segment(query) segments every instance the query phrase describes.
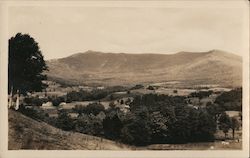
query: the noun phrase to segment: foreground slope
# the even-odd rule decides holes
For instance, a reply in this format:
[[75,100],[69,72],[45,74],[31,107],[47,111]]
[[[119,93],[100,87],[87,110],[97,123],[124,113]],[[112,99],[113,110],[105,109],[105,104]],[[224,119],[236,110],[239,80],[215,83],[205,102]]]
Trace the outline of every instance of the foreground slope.
[[100,138],[79,133],[69,132],[63,131],[47,124],[43,122],[39,122],[23,115],[21,113],[13,111],[14,110],[9,110],[9,134],[8,138],[9,141],[8,146],[9,150],[28,149],[33,149],[56,150],[71,150],[75,149],[82,150],[110,149],[115,150],[123,150],[128,149],[128,146],[122,144],[118,144],[112,141]]
[[88,51],[84,53],[80,53],[64,58],[47,61],[49,69],[48,76],[50,77],[78,83],[94,83],[114,85],[144,82],[159,82],[175,80],[189,82],[193,82],[197,84],[218,84],[222,86],[241,86],[242,74],[242,60],[239,56],[219,50],[210,50],[212,51],[198,53],[190,52],[181,52],[174,54],[136,54],[114,53],[105,53],[92,51]]

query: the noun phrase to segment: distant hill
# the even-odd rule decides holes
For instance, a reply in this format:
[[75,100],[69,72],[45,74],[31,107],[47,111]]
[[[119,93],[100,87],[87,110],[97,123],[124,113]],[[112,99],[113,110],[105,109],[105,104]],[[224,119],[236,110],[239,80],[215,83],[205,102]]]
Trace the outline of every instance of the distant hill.
[[107,85],[134,84],[144,82],[181,81],[194,84],[218,84],[224,86],[241,86],[242,76],[242,60],[239,56],[219,50],[210,50],[212,51],[198,53],[192,52],[181,52],[174,54],[136,54],[114,53],[105,53],[93,51],[88,51],[84,53],[78,53],[68,57],[64,58],[47,61],[50,70],[47,75],[51,78],[64,80],[70,82],[91,84],[89,83],[95,83]]
[[39,122],[23,115],[20,113],[9,109],[9,124],[8,149],[11,150],[25,149],[56,150],[89,150],[102,149],[123,150],[128,149],[128,145],[118,144],[109,140],[101,138],[74,132],[68,132],[58,129],[43,122]]

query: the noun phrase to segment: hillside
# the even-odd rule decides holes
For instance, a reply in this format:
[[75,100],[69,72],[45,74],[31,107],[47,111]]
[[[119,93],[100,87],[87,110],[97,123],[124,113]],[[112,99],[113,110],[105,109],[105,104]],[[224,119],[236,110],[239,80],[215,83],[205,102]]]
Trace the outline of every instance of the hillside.
[[116,143],[112,141],[101,138],[78,133],[62,131],[43,122],[39,122],[32,119],[23,115],[22,114],[12,110],[9,110],[9,134],[8,138],[9,142],[8,147],[9,150],[28,149],[32,149],[55,150],[71,150],[75,149],[80,150],[90,150],[103,149],[110,150],[108,149],[117,150],[124,150],[129,148],[125,145]]
[[198,53],[190,52],[181,52],[174,54],[136,54],[114,53],[105,53],[92,51],[88,51],[84,53],[80,53],[64,58],[47,61],[50,70],[48,73],[48,77],[79,83],[96,83],[108,85],[133,84],[143,82],[155,82],[170,81],[174,80],[183,81],[195,84],[218,84],[224,86],[240,86],[242,78],[242,60],[239,56],[218,50],[210,50],[212,51]]

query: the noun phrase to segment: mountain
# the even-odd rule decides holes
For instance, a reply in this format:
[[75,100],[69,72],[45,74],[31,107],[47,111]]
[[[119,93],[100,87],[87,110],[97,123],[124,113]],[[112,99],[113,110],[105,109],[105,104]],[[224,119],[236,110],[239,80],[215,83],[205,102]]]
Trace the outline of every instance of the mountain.
[[20,113],[13,110],[8,110],[9,122],[9,130],[8,149],[11,150],[27,149],[54,150],[94,150],[98,149],[109,150],[109,149],[116,150],[127,150],[131,148],[121,143],[116,143],[113,141],[102,138],[97,137],[79,133],[75,132],[67,132],[49,125],[44,122],[39,122],[28,117],[27,117]]
[[212,51],[198,53],[192,52],[181,52],[174,54],[136,54],[114,53],[105,53],[93,51],[88,51],[84,53],[78,53],[68,57],[46,61],[50,71],[46,74],[51,78],[58,79],[70,82],[90,84],[94,83],[106,85],[134,84],[138,83],[151,82],[178,81],[186,82],[188,84],[217,84],[223,86],[241,86],[242,76],[242,60],[239,56],[219,50],[210,50]]

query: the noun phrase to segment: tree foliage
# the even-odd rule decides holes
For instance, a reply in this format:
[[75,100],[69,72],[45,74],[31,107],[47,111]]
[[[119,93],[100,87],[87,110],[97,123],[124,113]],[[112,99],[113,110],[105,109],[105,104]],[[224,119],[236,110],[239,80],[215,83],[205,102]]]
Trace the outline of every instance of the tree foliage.
[[46,79],[46,75],[42,74],[44,70],[48,70],[42,54],[39,47],[38,43],[30,35],[26,34],[16,33],[15,37],[11,37],[9,40],[9,50],[8,73],[8,80],[9,78],[8,86],[8,90],[9,94],[11,91],[15,94],[18,90],[20,94],[25,94],[28,92],[36,91],[40,91],[47,86],[42,82],[42,81]]
[[122,112],[118,109],[112,108],[106,111],[106,117],[103,121],[103,128],[105,136],[110,139],[118,139],[120,136],[121,130],[123,126],[121,118],[119,117],[119,113],[121,113]]
[[240,126],[240,124],[237,118],[235,117],[234,116],[231,120],[231,127],[232,131],[233,139],[235,138],[235,130],[238,130]]
[[228,111],[233,110],[238,111],[242,111],[242,88],[237,88],[235,89],[234,89],[228,92],[225,92],[220,95],[216,98],[215,103],[219,104],[223,110],[224,111]]
[[99,103],[91,103],[86,106],[80,105],[76,105],[74,109],[73,110],[79,114],[81,115],[82,113],[89,114],[97,115],[98,114],[102,111],[105,111],[105,109],[103,105]]
[[57,120],[56,121],[56,125],[55,123],[56,127],[57,127],[67,131],[75,129],[74,128],[73,120],[65,110],[60,110],[58,116]]
[[79,132],[91,135],[98,136],[103,135],[103,128],[102,119],[92,114],[84,114],[82,115],[76,120],[75,125],[75,129],[78,133]]
[[225,136],[225,138],[226,138],[230,128],[231,128],[232,121],[231,120],[229,116],[224,112],[225,113],[222,113],[219,119],[219,129],[220,129],[224,132]]

